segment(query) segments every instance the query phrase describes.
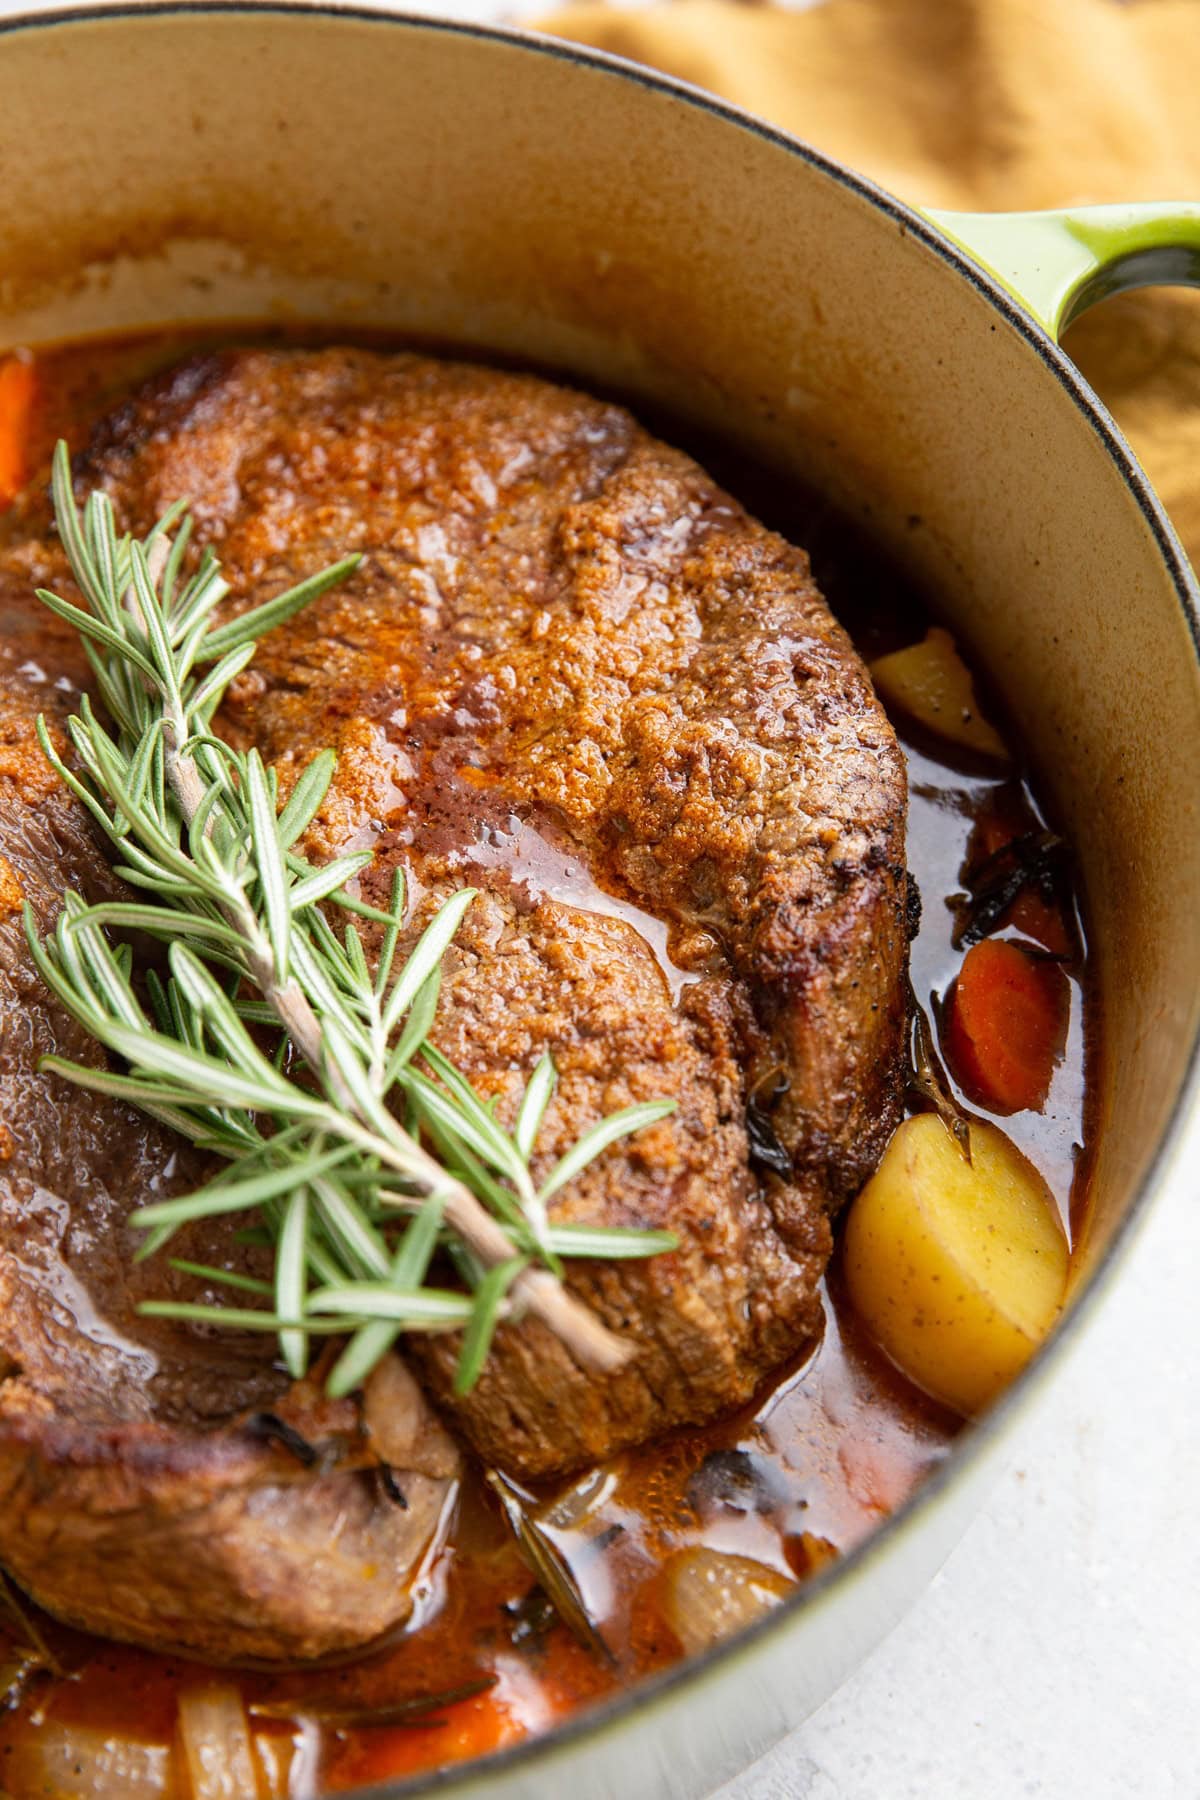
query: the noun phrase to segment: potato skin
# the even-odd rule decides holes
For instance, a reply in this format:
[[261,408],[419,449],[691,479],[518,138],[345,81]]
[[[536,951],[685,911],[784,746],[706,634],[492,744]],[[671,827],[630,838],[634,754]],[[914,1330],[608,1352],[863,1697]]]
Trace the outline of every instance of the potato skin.
[[1053,1197],[1037,1170],[998,1128],[976,1120],[970,1128],[970,1165],[941,1120],[932,1112],[905,1121],[896,1132],[876,1172],[849,1210],[844,1241],[844,1268],[851,1298],[870,1330],[894,1362],[926,1392],[968,1416],[990,1403],[1024,1366],[1056,1320],[1067,1284],[1068,1248]]

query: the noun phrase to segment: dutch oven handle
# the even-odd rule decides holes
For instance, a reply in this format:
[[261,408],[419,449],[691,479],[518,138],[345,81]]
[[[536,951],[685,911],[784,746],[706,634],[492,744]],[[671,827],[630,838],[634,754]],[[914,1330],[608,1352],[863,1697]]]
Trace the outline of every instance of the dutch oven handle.
[[1200,203],[1093,206],[1052,211],[980,214],[926,210],[927,219],[997,278],[1055,340],[1085,308],[1112,294],[1147,285],[1200,285]]

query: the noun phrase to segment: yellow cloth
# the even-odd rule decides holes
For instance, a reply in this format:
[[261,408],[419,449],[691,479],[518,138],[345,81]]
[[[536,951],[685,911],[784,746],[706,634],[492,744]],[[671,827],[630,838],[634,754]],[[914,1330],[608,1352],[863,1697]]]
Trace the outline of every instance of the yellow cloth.
[[[590,3],[569,6],[541,23],[542,29],[638,60],[712,90],[795,133],[917,204],[1006,210],[1103,201],[1200,199],[1200,0],[825,0],[800,12],[737,5],[731,0],[677,0],[633,12]],[[1071,330],[1067,347],[1127,433],[1163,498],[1195,563],[1200,564],[1200,293],[1162,290],[1121,297],[1096,308]]]

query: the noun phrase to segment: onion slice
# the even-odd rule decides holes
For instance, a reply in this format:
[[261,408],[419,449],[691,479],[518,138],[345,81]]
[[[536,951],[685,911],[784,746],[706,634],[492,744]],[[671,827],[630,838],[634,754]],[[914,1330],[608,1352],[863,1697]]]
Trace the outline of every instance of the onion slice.
[[213,1682],[183,1690],[178,1705],[179,1728],[193,1800],[259,1800],[260,1786],[250,1729],[242,1699],[237,1689],[229,1684]]
[[687,1655],[696,1655],[750,1626],[793,1591],[797,1583],[772,1568],[747,1557],[697,1545],[675,1553],[665,1565],[664,1610]]
[[179,1800],[171,1747],[118,1736],[94,1728],[51,1721],[25,1733],[3,1769],[5,1785],[13,1794],[54,1796],[54,1800],[109,1800],[118,1795],[124,1800]]

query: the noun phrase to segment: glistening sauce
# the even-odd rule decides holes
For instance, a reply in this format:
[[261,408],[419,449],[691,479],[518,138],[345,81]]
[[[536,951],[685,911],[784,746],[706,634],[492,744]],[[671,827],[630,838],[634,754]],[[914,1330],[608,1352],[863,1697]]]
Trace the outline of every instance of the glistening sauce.
[[[264,1793],[331,1792],[435,1767],[518,1740],[680,1658],[680,1643],[663,1607],[663,1563],[672,1552],[699,1545],[752,1558],[782,1579],[799,1580],[851,1548],[906,1498],[947,1454],[960,1422],[907,1383],[872,1344],[843,1296],[836,1260],[827,1283],[827,1321],[823,1340],[744,1411],[703,1430],[678,1432],[539,1496],[547,1532],[572,1572],[608,1654],[586,1648],[549,1610],[482,1480],[468,1478],[451,1543],[425,1573],[414,1627],[385,1653],[345,1668],[235,1677],[253,1716]],[[12,1708],[0,1720],[0,1790],[67,1792],[29,1786],[40,1743],[60,1727],[87,1727],[107,1738],[162,1747],[161,1766],[170,1771],[179,1692],[202,1678],[193,1665],[92,1640],[44,1622],[70,1679],[40,1677],[14,1687]],[[1026,829],[1042,822],[1037,800],[1024,779],[998,780],[951,765],[927,744],[910,743],[909,859],[925,903],[911,961],[916,994],[935,1012],[960,962],[946,898],[957,890],[973,835],[999,818]],[[926,626],[922,605],[897,573],[813,499],[722,454],[719,445],[688,446],[754,511],[811,551],[817,580],[867,656],[913,641]],[[80,448],[91,422],[143,378],[214,336],[166,334],[40,354],[29,458],[38,467],[59,434]],[[573,856],[530,822],[514,816],[481,822],[460,850],[464,879],[473,867],[503,867],[535,895],[624,917],[643,934],[674,993],[690,978],[671,959],[665,927],[599,889]],[[1044,1111],[1006,1117],[1003,1127],[1047,1177],[1066,1218],[1077,1217],[1084,1190],[1086,963],[1082,948],[1066,965],[1071,999],[1068,1040]],[[474,1687],[491,1686],[434,1708],[432,1720],[344,1727],[321,1717],[350,1708],[384,1710],[407,1698]]]

